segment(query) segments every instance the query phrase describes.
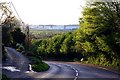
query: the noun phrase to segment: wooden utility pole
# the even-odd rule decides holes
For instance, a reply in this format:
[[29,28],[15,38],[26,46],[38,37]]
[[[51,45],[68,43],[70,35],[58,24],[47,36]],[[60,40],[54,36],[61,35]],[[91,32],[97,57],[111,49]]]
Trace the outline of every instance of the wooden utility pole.
[[28,47],[28,51],[30,47],[30,43],[29,34],[29,26],[27,24],[26,28],[26,32],[25,30],[26,34],[26,47]]

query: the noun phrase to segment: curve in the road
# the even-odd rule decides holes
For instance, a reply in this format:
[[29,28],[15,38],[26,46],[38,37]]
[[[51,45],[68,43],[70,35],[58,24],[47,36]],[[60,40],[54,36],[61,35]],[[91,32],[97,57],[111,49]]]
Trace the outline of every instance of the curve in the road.
[[61,64],[51,63],[47,63],[50,65],[50,69],[48,71],[36,73],[27,73],[31,76],[32,76],[36,78],[74,78],[72,79],[76,80],[78,76],[78,71],[76,69],[69,65]]
[[118,79],[118,80],[120,79],[120,75],[112,72],[100,69],[87,66],[85,66],[78,64],[74,64],[63,62],[46,62],[50,65],[50,69],[48,71],[35,73],[29,73],[27,74],[35,78],[71,78],[73,80],[78,80],[80,78],[101,78],[112,79],[110,78],[114,79]]
[[77,79],[79,75],[78,70],[75,68],[67,64],[65,66],[69,67],[74,70],[76,74],[75,73],[75,77],[74,80],[78,80]]

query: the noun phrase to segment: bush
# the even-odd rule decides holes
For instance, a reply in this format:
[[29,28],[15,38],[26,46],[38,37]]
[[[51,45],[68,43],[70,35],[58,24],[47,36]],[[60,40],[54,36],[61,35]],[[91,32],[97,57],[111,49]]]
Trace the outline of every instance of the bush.
[[78,62],[79,62],[79,59],[75,58],[74,59],[73,61]]
[[41,57],[37,56],[32,57],[34,56],[28,58],[30,59],[32,65],[30,66],[32,66],[32,70],[37,72],[44,71],[48,70],[49,69],[49,65],[43,62],[42,63]]
[[33,71],[41,72],[39,71],[45,71],[49,69],[49,65],[43,62],[42,62],[38,64],[33,64],[32,67]]

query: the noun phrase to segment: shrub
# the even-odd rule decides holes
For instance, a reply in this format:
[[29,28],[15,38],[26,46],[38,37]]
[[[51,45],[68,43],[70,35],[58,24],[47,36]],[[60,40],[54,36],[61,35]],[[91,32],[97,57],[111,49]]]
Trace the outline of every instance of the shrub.
[[49,65],[43,62],[40,63],[31,65],[33,66],[32,67],[33,71],[38,71],[36,72],[45,71],[49,69]]

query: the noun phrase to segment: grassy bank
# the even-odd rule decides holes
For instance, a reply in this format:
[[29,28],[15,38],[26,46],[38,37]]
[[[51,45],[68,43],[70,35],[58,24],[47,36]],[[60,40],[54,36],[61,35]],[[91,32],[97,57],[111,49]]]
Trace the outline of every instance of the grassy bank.
[[45,71],[49,69],[49,65],[46,63],[42,61],[41,57],[35,56],[34,57],[32,56],[33,57],[28,57],[31,62],[32,68],[32,70],[38,72]]
[[49,65],[43,62],[42,62],[38,64],[33,64],[32,67],[33,71],[39,72],[48,70],[49,69]]

